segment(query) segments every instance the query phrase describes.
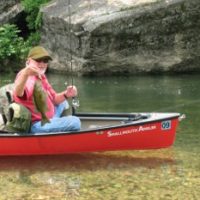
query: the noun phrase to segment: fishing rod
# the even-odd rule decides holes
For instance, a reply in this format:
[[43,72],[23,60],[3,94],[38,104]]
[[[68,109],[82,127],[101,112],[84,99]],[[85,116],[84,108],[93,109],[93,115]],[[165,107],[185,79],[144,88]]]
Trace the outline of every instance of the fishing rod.
[[[70,58],[70,62],[71,78],[71,83],[73,88],[74,83],[73,78],[73,65],[72,61],[73,63],[72,50],[72,41],[71,43],[72,39],[71,37],[72,31],[71,16],[71,0],[68,0],[68,9],[69,21],[68,25],[69,41]],[[77,98],[73,97],[72,100],[72,115],[76,115],[75,114],[76,109],[80,106],[79,101]]]

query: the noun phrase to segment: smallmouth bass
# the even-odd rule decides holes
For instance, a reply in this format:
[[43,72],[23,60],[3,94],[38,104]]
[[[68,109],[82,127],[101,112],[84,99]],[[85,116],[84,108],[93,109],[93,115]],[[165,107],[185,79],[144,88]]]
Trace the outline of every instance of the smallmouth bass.
[[35,83],[33,93],[33,99],[36,110],[41,113],[42,118],[41,120],[41,124],[42,126],[47,123],[50,123],[50,121],[47,117],[45,113],[49,110],[48,109],[46,99],[47,95],[44,91],[42,87],[41,81],[38,81],[38,79]]

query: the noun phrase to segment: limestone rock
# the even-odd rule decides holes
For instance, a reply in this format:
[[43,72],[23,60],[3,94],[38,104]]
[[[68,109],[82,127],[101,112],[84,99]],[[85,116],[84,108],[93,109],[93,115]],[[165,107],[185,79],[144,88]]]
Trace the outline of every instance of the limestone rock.
[[20,5],[20,0],[1,0],[0,3],[0,25],[7,23],[8,23],[14,20],[14,19],[18,14],[22,12],[23,9],[21,3]]
[[[54,59],[49,68],[53,70],[71,72],[73,67],[74,72],[82,74],[119,74],[123,73],[127,74],[148,73],[183,72],[189,72],[200,71],[200,0],[101,0],[71,0],[71,16],[69,19],[69,8],[68,1],[64,0],[56,0],[42,8],[43,18],[42,38],[41,43],[51,52]],[[72,52],[73,60],[73,66],[70,65],[70,52]],[[71,39],[71,50],[70,47],[70,37]]]

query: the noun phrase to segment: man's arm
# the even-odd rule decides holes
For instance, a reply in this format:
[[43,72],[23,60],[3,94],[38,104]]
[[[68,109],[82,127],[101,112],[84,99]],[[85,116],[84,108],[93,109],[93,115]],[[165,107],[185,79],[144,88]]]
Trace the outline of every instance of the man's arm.
[[57,93],[55,96],[54,102],[55,104],[59,104],[65,100],[65,99],[77,96],[77,88],[74,86],[68,86],[66,90],[60,93]]
[[15,82],[15,87],[14,92],[16,96],[21,97],[24,95],[25,86],[29,76],[39,76],[40,74],[40,72],[37,66],[37,62],[30,58],[31,59],[28,59],[26,63],[26,67],[21,71]]
[[24,91],[27,79],[28,79],[28,75],[25,70],[24,68],[19,75],[20,76],[16,78],[18,79],[15,81],[15,87],[14,92],[16,96],[21,97],[24,95]]

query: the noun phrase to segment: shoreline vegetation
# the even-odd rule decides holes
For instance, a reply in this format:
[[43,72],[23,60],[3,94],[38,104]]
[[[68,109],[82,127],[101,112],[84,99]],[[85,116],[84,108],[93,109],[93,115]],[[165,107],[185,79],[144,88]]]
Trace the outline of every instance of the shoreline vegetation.
[[[40,10],[41,6],[42,6],[49,2],[51,0],[41,0],[37,1],[33,0],[21,0],[20,3],[22,4],[23,8],[23,13],[22,17],[25,17],[25,20],[23,19],[24,24],[22,26],[22,30],[17,26],[17,22],[13,23],[6,23],[0,26],[0,72],[6,72],[18,71],[23,64],[28,52],[31,47],[39,44],[40,40],[40,29],[42,25],[42,16]],[[23,30],[25,26],[26,32],[24,35]]]

